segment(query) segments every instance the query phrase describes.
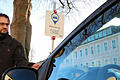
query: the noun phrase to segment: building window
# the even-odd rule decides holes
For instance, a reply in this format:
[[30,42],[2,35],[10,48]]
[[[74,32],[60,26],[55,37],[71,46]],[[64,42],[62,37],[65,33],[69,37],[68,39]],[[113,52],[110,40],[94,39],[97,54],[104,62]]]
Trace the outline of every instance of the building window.
[[91,41],[90,37],[86,38],[89,40],[87,41]]
[[116,47],[116,40],[112,40],[112,48],[115,49]]
[[84,56],[83,55],[82,50],[80,50],[80,57]]
[[94,49],[92,45],[91,50],[91,54],[94,54]]
[[98,67],[102,66],[101,65],[101,61],[98,61]]
[[104,51],[108,51],[108,43],[106,41],[104,44]]
[[95,34],[95,39],[98,39],[98,33]]
[[77,60],[77,50],[75,53],[75,57]]
[[103,37],[102,36],[102,31],[100,31],[99,34],[99,38]]
[[88,63],[86,63],[86,67],[88,67]]
[[85,55],[88,56],[88,49],[86,47],[85,51]]
[[93,68],[95,66],[93,61],[92,64]]
[[108,60],[106,58],[104,61],[104,65],[107,65],[108,64]]
[[97,48],[97,53],[100,53],[100,45],[98,43]]
[[113,58],[113,64],[117,64],[117,58]]
[[106,30],[103,30],[103,36],[106,36],[107,35]]
[[91,36],[92,40],[94,40],[94,35]]
[[108,27],[107,32],[108,35],[111,34],[111,28],[109,28]]

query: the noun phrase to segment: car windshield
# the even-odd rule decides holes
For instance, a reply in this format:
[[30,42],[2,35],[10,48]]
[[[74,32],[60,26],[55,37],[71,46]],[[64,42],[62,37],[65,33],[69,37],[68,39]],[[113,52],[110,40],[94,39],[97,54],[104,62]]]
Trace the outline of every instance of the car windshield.
[[[52,71],[50,75],[48,80],[119,80],[120,78],[120,3],[117,3],[107,8],[105,6],[100,8],[81,24],[78,27],[82,26],[79,29],[77,35],[76,35],[62,48],[60,52],[61,54],[56,55],[54,59],[54,66]],[[105,11],[104,11],[99,14],[98,13],[104,8],[106,8]],[[109,2],[104,5],[108,6]],[[110,0],[108,2],[110,1],[113,2]]]

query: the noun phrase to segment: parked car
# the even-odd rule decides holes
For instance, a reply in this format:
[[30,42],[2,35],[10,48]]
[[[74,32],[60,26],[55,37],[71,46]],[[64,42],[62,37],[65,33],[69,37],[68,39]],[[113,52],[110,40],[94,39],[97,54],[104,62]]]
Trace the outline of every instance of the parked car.
[[120,80],[120,0],[108,0],[101,6],[96,10],[89,16],[71,32],[58,46],[52,53],[44,62],[37,71],[31,68],[18,67],[7,70],[3,75],[3,80]]

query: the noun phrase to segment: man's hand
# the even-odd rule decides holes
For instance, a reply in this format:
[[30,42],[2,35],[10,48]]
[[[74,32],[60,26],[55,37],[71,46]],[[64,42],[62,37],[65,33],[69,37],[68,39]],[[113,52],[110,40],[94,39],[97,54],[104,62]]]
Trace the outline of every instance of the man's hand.
[[38,68],[42,65],[38,63],[34,63],[36,64],[32,65],[32,68],[37,69],[35,70],[40,69]]

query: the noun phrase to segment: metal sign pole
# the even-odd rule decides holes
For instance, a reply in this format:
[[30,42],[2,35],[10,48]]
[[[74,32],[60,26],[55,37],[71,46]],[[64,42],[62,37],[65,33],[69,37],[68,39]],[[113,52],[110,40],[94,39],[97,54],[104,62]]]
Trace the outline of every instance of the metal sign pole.
[[54,5],[53,9],[56,10],[56,2],[54,0]]
[[54,49],[54,44],[55,36],[52,36],[52,52]]
[[[54,49],[54,44],[55,36],[52,36],[52,52]],[[53,9],[54,13],[56,13],[56,2],[54,0],[54,4]]]

